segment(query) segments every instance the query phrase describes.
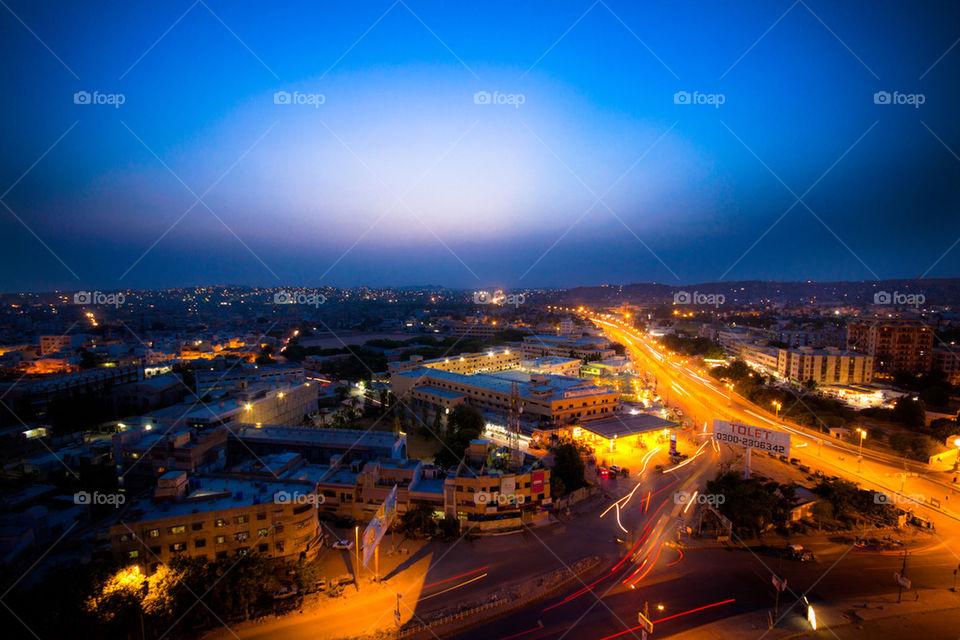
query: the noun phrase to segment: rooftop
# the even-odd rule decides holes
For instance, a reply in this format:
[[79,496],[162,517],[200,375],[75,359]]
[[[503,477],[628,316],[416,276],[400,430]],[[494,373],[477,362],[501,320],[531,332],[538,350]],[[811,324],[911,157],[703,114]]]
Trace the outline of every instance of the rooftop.
[[658,431],[676,426],[677,423],[662,419],[652,414],[638,413],[640,414],[620,414],[612,417],[593,420],[583,424],[583,428],[604,438],[623,437]]

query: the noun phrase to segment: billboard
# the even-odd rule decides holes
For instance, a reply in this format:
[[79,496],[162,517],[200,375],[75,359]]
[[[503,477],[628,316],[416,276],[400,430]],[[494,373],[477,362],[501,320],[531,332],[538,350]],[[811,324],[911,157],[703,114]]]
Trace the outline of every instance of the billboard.
[[543,492],[544,488],[545,474],[543,471],[536,471],[532,473],[531,482],[531,488],[533,493],[535,494]]
[[713,430],[713,439],[722,444],[731,444],[764,452],[768,452],[780,455],[790,455],[790,435],[785,432],[717,419],[714,423]]
[[396,515],[397,501],[397,486],[395,485],[385,499],[362,534],[363,566],[366,567],[373,555],[375,550],[392,523]]

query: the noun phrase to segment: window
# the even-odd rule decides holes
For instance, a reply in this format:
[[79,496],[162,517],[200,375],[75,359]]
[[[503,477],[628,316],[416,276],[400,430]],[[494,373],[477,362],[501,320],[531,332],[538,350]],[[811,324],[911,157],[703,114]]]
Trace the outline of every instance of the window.
[[235,518],[235,523],[238,524],[243,524],[247,522],[248,522],[248,516],[244,515],[240,515]]
[[154,538],[159,537],[160,533],[160,529],[153,529],[149,530],[148,535],[149,537]]
[[161,547],[159,546],[151,546],[149,548],[151,552],[154,556],[158,556],[161,552]]
[[203,529],[203,522],[194,522],[196,523],[192,523],[191,529],[194,531],[198,531]]
[[268,528],[261,528],[257,530],[258,537],[266,537],[268,534]]
[[264,553],[268,551],[269,545],[267,544],[260,544],[258,547],[258,551],[262,553]]
[[249,539],[249,531],[244,531],[242,532],[238,532],[234,534],[235,541],[241,542],[245,541]]
[[130,540],[131,538],[130,534],[121,534],[118,539],[119,542],[126,542]]
[[202,548],[206,546],[206,539],[203,538],[199,538],[194,540],[195,549],[196,548]]
[[139,550],[130,550],[132,551],[128,551],[128,558],[131,559],[135,559],[139,558]]
[[284,549],[284,545],[283,541],[276,541],[274,547],[275,545],[275,550],[279,553],[283,553]]
[[176,542],[170,544],[169,547],[170,552],[181,552],[186,550],[186,542]]
[[186,532],[186,525],[175,525],[177,526],[172,526],[167,529],[170,534],[182,534]]
[[225,551],[220,551],[216,552],[216,559],[220,560],[228,558],[227,557],[227,552]]
[[284,525],[277,525],[273,528],[276,534],[282,533],[284,529]]
[[266,514],[265,512],[261,512],[256,515],[256,519],[259,520],[265,520],[266,518]]
[[216,544],[221,544],[225,543],[225,536],[221,535],[215,536],[215,540]]
[[226,520],[222,519],[216,519],[214,525],[216,527],[223,527],[227,525],[227,524]]

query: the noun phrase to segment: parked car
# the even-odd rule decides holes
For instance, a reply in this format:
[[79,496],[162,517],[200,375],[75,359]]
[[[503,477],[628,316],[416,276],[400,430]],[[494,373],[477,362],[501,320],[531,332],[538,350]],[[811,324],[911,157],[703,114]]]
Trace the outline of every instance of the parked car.
[[801,545],[794,544],[787,547],[791,559],[802,562],[812,561],[815,557],[811,551],[807,550]]
[[618,474],[621,472],[621,468],[617,465],[612,465],[609,467],[609,471],[614,474]]
[[334,549],[341,550],[349,550],[353,549],[354,542],[349,540],[344,539],[340,539],[335,541],[332,545]]

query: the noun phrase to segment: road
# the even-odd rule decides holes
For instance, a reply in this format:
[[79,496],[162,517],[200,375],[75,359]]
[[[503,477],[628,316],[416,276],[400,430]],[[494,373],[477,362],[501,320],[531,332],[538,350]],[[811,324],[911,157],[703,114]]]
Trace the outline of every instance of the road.
[[[886,491],[902,508],[915,510],[933,521],[938,514],[960,522],[960,487],[952,482],[951,473],[929,471],[924,465],[879,452],[863,449],[863,460],[858,462],[858,450],[856,446],[823,436],[814,435],[798,425],[788,423],[775,414],[753,404],[690,368],[686,363],[665,351],[642,334],[612,321],[593,316],[593,320],[614,340],[626,346],[638,370],[646,370],[656,376],[661,395],[671,404],[678,406],[700,425],[718,418],[766,427],[779,428],[791,432],[792,455],[813,468],[819,468],[827,475],[836,475],[859,483],[868,488]],[[931,498],[940,502],[939,509],[929,502]]]

